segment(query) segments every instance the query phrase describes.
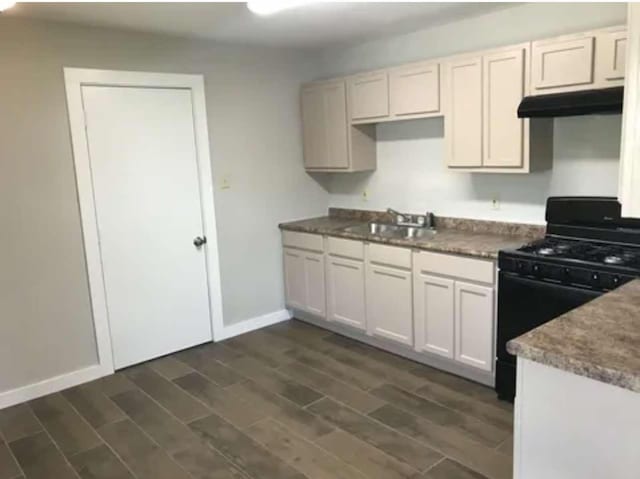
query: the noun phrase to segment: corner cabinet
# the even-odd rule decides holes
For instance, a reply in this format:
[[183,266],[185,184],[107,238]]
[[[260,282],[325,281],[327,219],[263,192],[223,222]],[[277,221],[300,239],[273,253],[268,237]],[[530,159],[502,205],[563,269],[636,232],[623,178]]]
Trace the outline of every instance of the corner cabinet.
[[[517,110],[521,101],[529,92],[529,76],[530,44],[522,44],[508,48],[490,51],[481,55],[458,57],[445,64],[446,99],[445,122],[446,163],[450,169],[467,172],[527,173],[535,169],[544,169],[550,166],[552,154],[552,120],[536,120],[535,129],[528,119],[517,118]],[[535,165],[531,165],[530,158],[535,157]]]
[[303,136],[304,167],[309,171],[345,172],[371,170],[376,168],[375,129],[372,125],[350,126],[347,99],[346,83],[343,78],[304,85],[301,90],[301,109]]

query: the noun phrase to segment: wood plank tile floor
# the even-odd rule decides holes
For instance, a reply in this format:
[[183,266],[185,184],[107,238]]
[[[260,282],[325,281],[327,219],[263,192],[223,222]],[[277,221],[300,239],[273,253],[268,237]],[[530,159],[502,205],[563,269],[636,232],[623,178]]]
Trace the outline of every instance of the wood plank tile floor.
[[139,365],[94,382],[0,411],[0,479],[305,479],[401,479],[511,479],[513,407],[496,400],[493,390],[295,320],[290,321],[215,344],[207,344]]

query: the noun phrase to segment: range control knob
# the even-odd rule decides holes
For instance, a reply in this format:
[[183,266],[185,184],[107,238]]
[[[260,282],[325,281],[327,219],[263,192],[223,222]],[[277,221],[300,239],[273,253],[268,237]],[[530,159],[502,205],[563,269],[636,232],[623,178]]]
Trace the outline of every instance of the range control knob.
[[563,276],[565,280],[569,280],[571,275],[571,271],[570,268],[565,267],[564,269],[563,267]]
[[600,274],[597,272],[593,272],[591,275],[592,282],[594,283],[598,283],[600,280]]
[[612,282],[613,286],[616,287],[620,285],[620,277],[616,275],[614,277],[613,275]]
[[541,268],[539,264],[534,264],[532,268],[532,269],[535,274],[539,274],[541,270]]

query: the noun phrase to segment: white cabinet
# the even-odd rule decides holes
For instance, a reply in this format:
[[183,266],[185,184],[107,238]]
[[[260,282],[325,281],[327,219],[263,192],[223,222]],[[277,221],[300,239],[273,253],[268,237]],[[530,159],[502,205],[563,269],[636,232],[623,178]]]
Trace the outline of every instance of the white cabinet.
[[440,100],[440,63],[422,62],[393,68],[389,72],[389,83],[391,116],[395,119],[415,118],[441,115]]
[[416,351],[433,353],[454,360],[454,280],[431,275],[418,271],[414,276],[414,300],[415,346]]
[[528,89],[525,65],[525,60],[528,47],[522,47],[501,51],[483,56],[483,96],[484,100],[483,117],[483,156],[482,163],[484,167],[517,168],[522,167],[527,160],[528,148],[525,148],[525,141],[528,137],[529,120],[525,120],[517,118],[517,110],[520,103]]
[[595,38],[594,34],[589,33],[562,37],[532,42],[532,87],[535,94],[545,94],[578,89],[582,86],[593,84]]
[[413,345],[412,289],[412,271],[370,263],[367,266],[367,319],[370,333],[374,335],[406,345]]
[[622,217],[640,218],[640,4],[630,3],[628,7],[628,29],[626,79],[623,115],[618,197],[622,207]]
[[447,84],[446,93],[447,110],[445,114],[445,144],[448,167],[482,167],[482,126],[483,122],[482,105],[482,57],[468,57],[448,62],[445,67],[445,76]]
[[538,95],[592,89],[606,88],[624,85],[627,41],[627,26],[617,26],[598,30],[532,42],[532,95]]
[[415,346],[416,351],[434,354],[453,360],[458,363],[489,373],[493,371],[495,319],[494,298],[495,262],[433,252],[415,252],[413,259],[414,309],[414,319],[416,335]]
[[486,371],[491,371],[493,367],[493,356],[494,290],[490,287],[481,286],[460,281],[455,282],[455,336],[456,340],[455,347],[455,360]]
[[365,269],[363,261],[329,255],[327,259],[328,313],[328,319],[362,330],[366,330],[365,279]]
[[305,168],[310,171],[346,172],[372,170],[376,168],[375,131],[372,125],[350,126],[348,119],[348,110],[345,80],[339,79],[311,83],[301,88],[301,108],[303,135],[303,148]]
[[[550,166],[552,154],[552,143],[550,139],[552,131],[552,121],[543,119],[536,122],[535,135],[530,135],[530,120],[517,118],[517,107],[529,91],[529,44],[523,44],[492,51],[476,56],[456,58],[446,63],[444,76],[446,80],[445,127],[446,162],[448,167],[454,171],[508,173],[527,173],[534,169],[542,169]],[[530,157],[535,157],[536,165],[530,165]]]
[[600,31],[597,35],[596,40],[596,81],[602,88],[611,87],[624,85],[626,61],[627,35],[627,28],[623,26]]
[[351,116],[351,122],[368,122],[380,120],[389,116],[389,93],[388,74],[386,70],[354,75],[348,79],[349,97]]
[[287,306],[314,314],[321,317],[325,317],[326,309],[325,277],[325,269],[323,240],[321,236],[311,234],[283,231],[282,234],[285,289],[285,297]]
[[286,302],[288,306],[314,314],[321,317],[325,317],[326,298],[325,291],[325,277],[324,254],[290,248],[284,248],[284,269]]
[[287,306],[298,309],[305,310],[307,302],[306,280],[304,252],[303,251],[290,248],[284,248],[283,253],[284,267],[285,295]]
[[340,81],[330,81],[310,85],[302,89],[301,95],[305,167],[309,169],[330,169],[349,168],[348,150],[345,84]]

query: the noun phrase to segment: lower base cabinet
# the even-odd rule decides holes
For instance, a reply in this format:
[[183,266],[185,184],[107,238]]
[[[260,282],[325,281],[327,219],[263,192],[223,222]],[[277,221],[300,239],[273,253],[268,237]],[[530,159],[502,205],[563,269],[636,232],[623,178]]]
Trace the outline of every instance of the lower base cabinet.
[[412,284],[412,275],[410,271],[372,264],[368,264],[366,285],[367,297],[367,321],[370,333],[377,336],[411,346],[413,346]]
[[454,313],[455,281],[419,272],[414,277],[414,315],[416,336],[415,349],[419,352],[428,352],[454,360]]
[[284,270],[286,302],[289,307],[302,310],[324,318],[326,311],[325,276],[324,254],[293,248],[284,248]]
[[338,322],[362,330],[366,330],[365,291],[365,270],[363,261],[328,255],[327,260],[327,284],[328,320]]
[[447,367],[471,378],[480,377],[487,383],[491,380],[493,369],[495,326],[495,282],[496,270],[494,261],[449,254],[423,251],[412,251],[408,248],[302,233],[287,232],[283,235],[286,306],[355,330],[365,338],[380,339],[393,351],[392,342],[396,342],[400,349],[424,357],[426,363]]
[[491,371],[493,367],[493,329],[494,307],[494,288],[482,286],[459,281],[455,281],[455,327],[456,333],[455,360],[486,371]]

